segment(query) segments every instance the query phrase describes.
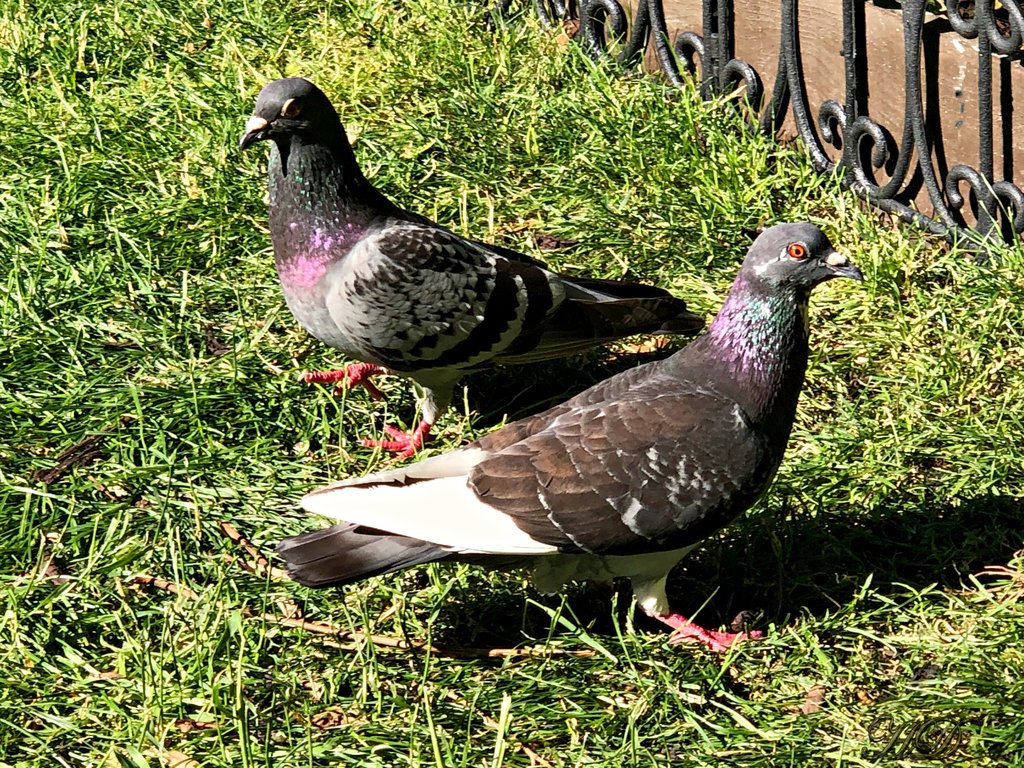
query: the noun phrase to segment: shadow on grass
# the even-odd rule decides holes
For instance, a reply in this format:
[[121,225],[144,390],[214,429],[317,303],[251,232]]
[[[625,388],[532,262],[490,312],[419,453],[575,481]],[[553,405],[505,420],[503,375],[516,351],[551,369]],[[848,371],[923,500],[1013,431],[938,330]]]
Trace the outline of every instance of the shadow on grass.
[[503,366],[475,373],[465,380],[469,409],[480,415],[473,420],[477,430],[489,430],[499,425],[506,416],[509,422],[535,414],[545,409],[559,404],[601,381],[642,364],[670,356],[692,340],[688,337],[670,338],[665,347],[645,352],[624,351],[621,346],[594,349],[586,353],[541,363]]
[[[838,513],[811,514],[782,507],[760,510],[727,528],[725,534],[704,544],[680,564],[670,577],[668,591],[673,608],[689,616],[700,608],[698,622],[708,627],[728,626],[741,611],[752,611],[756,616],[753,627],[788,624],[801,614],[820,617],[850,603],[870,576],[873,589],[881,594],[905,594],[904,585],[920,590],[935,583],[941,588],[959,589],[968,576],[988,565],[1007,562],[1021,545],[1021,515],[1024,499],[1000,496],[965,497],[934,504],[894,496],[876,510],[855,517]],[[551,619],[545,612],[527,603],[528,598],[557,610],[561,598],[484,589],[487,595],[452,592],[438,618],[436,639],[453,644],[501,647],[523,642],[525,636],[543,640],[550,633]],[[566,606],[580,625],[599,635],[614,635],[609,588],[577,586],[570,590]],[[636,621],[639,628],[657,632],[661,624],[638,615]],[[628,589],[620,590],[619,621],[628,603]],[[557,629],[556,636],[569,630]]]
[[756,512],[727,530],[726,536],[699,550],[677,570],[669,584],[670,597],[701,586],[700,594],[722,585],[707,607],[709,620],[726,620],[740,608],[761,611],[764,621],[784,624],[803,612],[817,617],[851,602],[869,576],[874,589],[884,594],[895,584],[921,589],[936,583],[941,588],[960,588],[968,575],[990,564],[1007,562],[1021,545],[1021,499],[1003,496],[960,497],[943,501],[925,501],[894,496],[871,512],[855,516],[836,513],[812,514],[783,507]]

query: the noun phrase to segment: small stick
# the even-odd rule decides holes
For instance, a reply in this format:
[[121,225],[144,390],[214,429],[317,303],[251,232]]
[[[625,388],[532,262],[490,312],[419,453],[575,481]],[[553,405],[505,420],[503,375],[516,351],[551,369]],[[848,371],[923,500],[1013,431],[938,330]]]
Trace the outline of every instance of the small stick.
[[[332,637],[351,642],[352,646],[343,650],[355,650],[359,644],[369,643],[378,648],[409,651],[450,658],[472,659],[481,658],[548,658],[559,657],[590,658],[597,654],[592,650],[571,650],[538,646],[519,648],[486,648],[451,646],[435,646],[428,643],[409,642],[401,638],[344,630],[327,623],[310,621],[305,619],[278,616],[274,614],[256,613],[247,608],[242,608],[244,616],[291,628],[301,629],[314,634]],[[199,600],[199,595],[187,587],[147,574],[142,574],[129,578],[128,582],[153,587],[172,594],[184,596],[191,600]]]
[[225,536],[241,547],[247,552],[254,562],[249,562],[242,559],[237,560],[242,568],[263,577],[268,577],[274,581],[288,580],[288,575],[284,570],[271,565],[262,553],[242,534],[230,523],[226,521],[220,521],[219,526]]
[[536,646],[520,648],[487,648],[452,646],[435,646],[427,643],[409,642],[404,639],[339,629],[331,624],[268,614],[257,615],[247,612],[247,615],[283,626],[300,629],[316,634],[335,637],[356,642],[368,642],[378,647],[400,650],[408,650],[453,658],[488,658],[549,657],[566,656],[586,658],[593,657],[597,652],[590,650],[569,650]]
[[52,484],[69,470],[74,467],[86,465],[101,457],[101,449],[105,440],[109,437],[111,432],[118,426],[125,426],[133,420],[135,416],[127,414],[120,418],[118,424],[106,427],[97,433],[86,437],[76,444],[66,449],[56,458],[54,466],[47,469],[40,469],[32,473],[33,479],[43,484],[48,485]]
[[128,583],[134,583],[146,586],[151,586],[157,589],[176,595],[180,595],[194,601],[199,599],[199,595],[189,588],[164,579],[146,574],[140,574],[127,579]]

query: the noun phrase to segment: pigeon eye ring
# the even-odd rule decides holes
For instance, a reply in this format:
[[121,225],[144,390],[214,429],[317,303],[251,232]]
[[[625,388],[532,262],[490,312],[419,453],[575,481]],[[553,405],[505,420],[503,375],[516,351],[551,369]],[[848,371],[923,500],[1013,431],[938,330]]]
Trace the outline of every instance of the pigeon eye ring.
[[281,108],[280,113],[281,116],[289,119],[298,117],[302,110],[302,103],[299,99],[293,98],[286,101]]
[[801,260],[806,258],[808,252],[806,247],[803,243],[795,242],[797,243],[792,243],[787,247],[787,251],[788,256],[796,260]]

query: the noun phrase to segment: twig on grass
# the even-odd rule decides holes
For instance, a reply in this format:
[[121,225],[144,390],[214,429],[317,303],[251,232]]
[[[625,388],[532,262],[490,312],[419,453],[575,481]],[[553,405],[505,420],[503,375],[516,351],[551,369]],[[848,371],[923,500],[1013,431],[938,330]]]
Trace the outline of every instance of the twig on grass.
[[[404,639],[341,629],[327,623],[252,611],[248,608],[241,608],[243,616],[286,627],[300,629],[315,634],[347,641],[346,645],[330,642],[330,646],[342,650],[355,650],[367,643],[382,649],[409,651],[442,657],[467,659],[484,658],[552,658],[557,657],[590,658],[597,654],[591,650],[574,650],[536,646],[517,648],[489,648],[433,645],[429,643],[409,642]],[[148,586],[197,601],[200,595],[187,587],[147,574],[139,574],[127,580],[132,583]]]
[[39,469],[32,473],[32,478],[45,485],[51,485],[72,468],[87,465],[101,458],[103,444],[115,429],[126,426],[136,418],[131,413],[121,416],[117,424],[109,426],[97,433],[88,436],[63,451],[56,457],[54,465],[47,469]]
[[174,595],[180,595],[194,601],[199,599],[199,595],[188,587],[157,577],[146,574],[140,574],[127,579],[128,583],[133,583],[145,586],[151,586],[159,590],[167,592]]
[[288,575],[284,570],[271,565],[265,556],[260,552],[258,548],[254,545],[230,523],[222,520],[219,524],[221,530],[227,537],[246,551],[252,559],[252,563],[241,558],[231,558],[244,569],[262,577],[268,577],[274,581],[288,580]]

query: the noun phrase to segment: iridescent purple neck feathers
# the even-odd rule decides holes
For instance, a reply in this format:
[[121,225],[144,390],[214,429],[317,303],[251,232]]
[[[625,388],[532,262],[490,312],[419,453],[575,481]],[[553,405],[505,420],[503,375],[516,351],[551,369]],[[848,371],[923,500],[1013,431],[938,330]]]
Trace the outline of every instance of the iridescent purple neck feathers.
[[733,285],[722,308],[701,342],[708,354],[724,368],[723,372],[742,392],[755,417],[791,417],[805,372],[808,356],[808,336],[806,324],[808,296],[806,292],[791,290],[774,290],[749,280],[742,273]]
[[307,289],[316,284],[333,263],[345,257],[352,246],[363,238],[382,208],[376,192],[358,169],[349,149],[347,155],[352,162],[345,162],[345,153],[340,154],[324,144],[304,144],[294,136],[272,144],[268,170],[270,228],[279,276],[286,289],[293,287]]

